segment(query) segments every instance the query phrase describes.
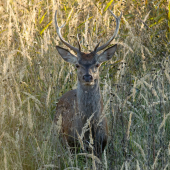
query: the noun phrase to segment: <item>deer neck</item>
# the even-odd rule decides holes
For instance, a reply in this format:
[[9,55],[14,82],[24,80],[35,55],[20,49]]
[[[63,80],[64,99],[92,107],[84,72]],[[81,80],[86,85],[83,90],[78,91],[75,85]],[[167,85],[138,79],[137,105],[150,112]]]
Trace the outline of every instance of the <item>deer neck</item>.
[[100,115],[102,111],[101,103],[102,103],[101,95],[100,90],[99,84],[99,80],[97,79],[95,84],[92,86],[86,86],[82,85],[78,80],[77,92],[77,96],[79,112],[88,117],[90,117],[94,112],[94,115]]

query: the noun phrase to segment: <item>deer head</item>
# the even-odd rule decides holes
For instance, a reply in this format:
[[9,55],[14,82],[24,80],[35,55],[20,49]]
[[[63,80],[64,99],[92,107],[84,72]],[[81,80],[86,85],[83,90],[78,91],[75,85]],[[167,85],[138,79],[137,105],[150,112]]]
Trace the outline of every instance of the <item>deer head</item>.
[[78,37],[77,35],[78,45],[79,49],[74,47],[64,40],[62,36],[60,31],[63,26],[64,28],[64,25],[63,24],[60,28],[58,25],[56,17],[57,13],[57,11],[56,9],[55,16],[55,24],[57,33],[61,41],[68,47],[76,53],[77,53],[77,56],[74,55],[68,51],[68,50],[61,47],[57,46],[56,47],[59,53],[64,60],[75,65],[77,67],[78,81],[85,86],[94,85],[97,79],[98,81],[99,77],[99,68],[102,62],[106,61],[111,59],[115,52],[117,47],[117,44],[112,46],[108,48],[102,53],[98,55],[97,53],[107,47],[111,42],[117,35],[119,29],[120,23],[120,21],[122,14],[118,17],[117,17],[110,11],[113,16],[115,17],[116,21],[116,27],[115,31],[113,35],[104,45],[100,46],[99,45],[100,43],[97,44],[93,52],[87,53],[81,52],[81,49]]

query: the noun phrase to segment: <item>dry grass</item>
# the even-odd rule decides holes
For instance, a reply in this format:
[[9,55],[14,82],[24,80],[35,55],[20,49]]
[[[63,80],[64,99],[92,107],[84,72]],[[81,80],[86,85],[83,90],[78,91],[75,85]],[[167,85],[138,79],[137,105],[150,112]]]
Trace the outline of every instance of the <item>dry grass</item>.
[[[105,43],[112,33],[116,23],[112,21],[112,17],[106,9],[110,1],[87,1],[77,0],[73,1],[61,0],[42,1],[34,0],[33,1],[23,0],[25,1],[1,0],[0,5],[0,79],[0,169],[30,170],[35,169],[96,169],[98,159],[93,153],[71,153],[70,147],[63,148],[58,136],[59,128],[61,121],[56,125],[53,125],[53,117],[55,113],[56,103],[63,94],[76,86],[76,71],[73,66],[63,61],[57,53],[55,46],[62,45],[57,37],[53,23],[55,10],[58,9],[58,19],[61,26],[66,20],[66,25],[62,32],[64,37],[72,44],[76,46],[76,36],[78,33],[83,51],[92,50],[99,41]],[[169,113],[170,105],[169,101],[170,97],[170,71],[168,34],[165,33],[165,18],[154,26],[150,27],[153,21],[148,19],[150,15],[154,16],[155,8],[151,9],[147,1],[143,1],[139,4],[135,1],[114,0],[109,8],[117,15],[124,11],[119,34],[114,43],[118,43],[119,47],[113,59],[101,66],[101,86],[103,99],[105,104],[104,115],[108,118],[109,126],[109,141],[103,157],[102,169],[166,169],[170,168],[169,162],[170,154],[170,126]],[[167,6],[168,2],[163,3],[159,6],[167,11]],[[84,134],[80,134],[80,142],[83,148],[83,143],[82,138]],[[87,127],[84,127],[84,133],[89,125],[87,121]],[[94,142],[91,138],[91,144]]]

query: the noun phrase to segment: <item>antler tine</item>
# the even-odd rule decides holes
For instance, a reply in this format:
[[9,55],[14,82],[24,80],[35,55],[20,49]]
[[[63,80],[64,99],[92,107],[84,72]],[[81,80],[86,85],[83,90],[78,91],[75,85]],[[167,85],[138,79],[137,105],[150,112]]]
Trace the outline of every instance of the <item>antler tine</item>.
[[115,37],[116,37],[119,30],[120,22],[120,20],[122,16],[122,11],[119,17],[116,17],[114,13],[109,9],[109,10],[116,20],[116,28],[114,33],[112,37],[103,45],[99,47],[98,48],[99,44],[97,44],[94,51],[97,53],[97,52],[102,50],[108,46]]
[[97,49],[100,44],[101,40],[96,46],[94,50],[94,52],[97,52]]
[[65,26],[65,22],[61,27],[58,26],[57,19],[57,9],[55,12],[55,21],[56,31],[61,41],[68,47],[75,52],[80,53],[80,46],[79,48],[79,49],[78,49],[74,47],[64,40],[61,34],[60,29],[64,27]]

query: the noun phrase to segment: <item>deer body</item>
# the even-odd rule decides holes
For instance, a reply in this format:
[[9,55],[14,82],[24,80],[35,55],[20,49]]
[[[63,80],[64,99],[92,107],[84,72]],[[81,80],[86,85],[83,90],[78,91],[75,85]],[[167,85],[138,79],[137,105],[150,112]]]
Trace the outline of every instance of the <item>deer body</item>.
[[[99,84],[96,84],[94,88],[82,88],[81,86],[74,90],[72,90],[64,94],[60,99],[57,106],[57,112],[55,121],[57,121],[60,114],[62,115],[62,132],[65,141],[65,138],[70,146],[71,147],[75,147],[78,143],[78,139],[77,132],[80,136],[82,134],[82,130],[85,125],[92,114],[94,113],[94,115],[91,120],[90,122],[92,134],[92,138],[94,139],[94,148],[98,148],[98,151],[95,151],[97,156],[101,157],[102,152],[106,146],[108,133],[107,122],[105,116],[103,119],[100,123],[100,125],[98,125],[99,122],[102,118],[103,103],[102,100],[99,87]],[[84,134],[84,138],[83,140],[85,145],[88,145],[88,142],[90,142],[89,135],[90,137],[90,132],[88,131]]]
[[[56,46],[58,52],[64,60],[77,66],[77,75],[78,79],[77,88],[66,93],[61,97],[57,105],[57,111],[55,117],[55,122],[59,121],[60,115],[62,118],[61,130],[62,132],[64,141],[66,140],[71,147],[76,146],[79,142],[78,138],[80,137],[83,138],[83,145],[89,145],[91,136],[93,140],[93,148],[95,155],[101,157],[103,151],[107,143],[108,131],[107,122],[103,112],[103,103],[100,91],[99,80],[99,68],[102,62],[109,60],[113,55],[116,51],[117,45],[115,45],[107,49],[99,55],[96,53],[108,46],[113,39],[114,39],[118,32],[120,22],[121,14],[119,18],[118,18],[111,12],[116,19],[117,25],[114,34],[109,41],[105,44],[99,47],[99,42],[92,53],[87,54],[82,52],[78,40],[79,49],[76,48],[67,43],[62,37],[60,31],[61,26],[59,28],[56,20],[55,21],[57,33],[60,39],[64,44],[77,53],[77,56],[75,56],[66,49]],[[56,19],[56,13],[54,18]]]

